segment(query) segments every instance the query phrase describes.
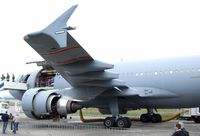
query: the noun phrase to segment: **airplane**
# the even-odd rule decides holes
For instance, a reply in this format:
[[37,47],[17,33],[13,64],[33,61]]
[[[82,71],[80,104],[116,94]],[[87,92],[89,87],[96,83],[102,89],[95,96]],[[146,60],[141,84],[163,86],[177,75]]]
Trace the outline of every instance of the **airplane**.
[[22,101],[22,107],[24,112],[28,117],[38,119],[50,119],[56,116],[63,116],[75,112],[80,109],[94,107],[100,109],[101,113],[111,114],[111,116],[105,118],[103,123],[105,127],[109,128],[112,127],[129,128],[132,124],[130,118],[122,116],[129,110],[134,110],[142,108],[147,109],[147,113],[141,115],[139,119],[143,122],[161,122],[162,118],[160,114],[154,113],[152,109],[161,108],[173,108],[198,107],[200,103],[200,56],[187,57],[168,59],[137,62],[121,62],[113,65],[96,60],[73,38],[68,29],[67,22],[77,7],[75,4],[44,29],[38,32],[27,34],[23,39],[37,52],[47,61],[42,64],[45,68],[28,74],[18,79],[18,84],[22,86],[27,85],[23,87],[19,87],[10,91],[13,96]]

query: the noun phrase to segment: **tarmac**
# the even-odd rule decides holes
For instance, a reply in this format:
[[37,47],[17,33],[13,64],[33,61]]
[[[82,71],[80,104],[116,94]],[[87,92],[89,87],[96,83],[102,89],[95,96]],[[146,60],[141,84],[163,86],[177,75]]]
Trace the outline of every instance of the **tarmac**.
[[[19,125],[19,129],[17,132],[17,134],[13,134],[9,124],[5,134],[0,134],[1,135],[5,135],[5,136],[9,135],[30,136],[171,136],[174,130],[173,128],[174,124],[178,122],[179,120],[173,120],[169,122],[161,123],[150,123],[132,122],[132,124],[131,128],[127,129],[121,129],[115,128],[107,129],[104,127],[102,122],[94,123],[82,123],[79,119],[79,117],[72,117],[72,119],[63,119],[59,121],[47,120],[35,120],[27,118],[24,114],[20,114],[19,119],[20,124]],[[192,121],[187,121],[181,120],[185,124],[185,128],[189,131],[190,135],[191,136],[200,136],[200,124],[197,124]],[[1,121],[0,127],[2,128],[2,123]]]

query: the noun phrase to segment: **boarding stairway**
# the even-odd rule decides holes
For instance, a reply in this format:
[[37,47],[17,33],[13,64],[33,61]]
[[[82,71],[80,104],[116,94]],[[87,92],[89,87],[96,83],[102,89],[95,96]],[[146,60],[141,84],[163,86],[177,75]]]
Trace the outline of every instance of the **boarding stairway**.
[[0,91],[5,90],[18,90],[25,91],[29,88],[28,87],[26,83],[15,82],[1,81],[0,84]]

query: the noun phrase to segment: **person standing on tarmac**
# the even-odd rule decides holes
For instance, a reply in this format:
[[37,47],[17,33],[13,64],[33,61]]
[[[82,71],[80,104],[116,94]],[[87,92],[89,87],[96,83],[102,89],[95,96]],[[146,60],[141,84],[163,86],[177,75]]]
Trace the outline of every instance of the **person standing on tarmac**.
[[9,117],[8,113],[7,115],[7,110],[2,116],[1,118],[3,122],[3,134],[5,134],[8,123]]
[[9,116],[10,122],[10,129],[13,130],[13,119],[14,117],[11,112]]
[[175,132],[171,135],[174,136],[189,136],[189,133],[185,130],[181,129],[181,124],[177,123],[174,128],[175,130]]
[[184,124],[183,122],[179,122],[177,123],[181,125],[181,130],[185,132],[186,134],[186,136],[189,136],[189,132],[185,129]]
[[16,134],[16,132],[18,129],[18,123],[19,125],[18,117],[17,116],[19,115],[15,115],[14,117],[13,115],[13,133]]

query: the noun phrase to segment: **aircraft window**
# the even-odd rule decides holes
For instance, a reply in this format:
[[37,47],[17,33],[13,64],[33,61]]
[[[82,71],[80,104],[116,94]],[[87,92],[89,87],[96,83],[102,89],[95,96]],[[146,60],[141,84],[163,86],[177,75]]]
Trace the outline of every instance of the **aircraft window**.
[[158,75],[158,72],[154,72],[155,75]]
[[162,75],[164,73],[161,71],[158,73]]
[[168,74],[168,71],[164,71],[163,74]]
[[170,74],[173,74],[175,72],[171,71],[170,70]]
[[136,73],[135,76],[138,76],[138,73]]
[[29,79],[30,74],[27,75],[26,74],[23,78],[22,76],[22,81],[23,83],[27,83],[28,77]]
[[149,72],[145,72],[144,75],[149,75],[150,73]]
[[173,72],[177,73],[180,71],[176,70]]
[[140,72],[140,76],[143,76],[145,74],[141,73]]
[[135,74],[133,73],[131,73],[131,76]]

